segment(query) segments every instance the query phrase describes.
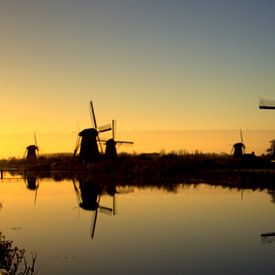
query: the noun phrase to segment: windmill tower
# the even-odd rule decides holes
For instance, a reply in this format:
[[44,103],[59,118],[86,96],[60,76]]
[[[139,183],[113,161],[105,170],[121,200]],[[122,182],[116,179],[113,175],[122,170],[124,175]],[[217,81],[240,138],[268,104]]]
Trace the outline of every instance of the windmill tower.
[[117,152],[117,145],[126,144],[133,144],[133,142],[127,141],[119,141],[115,140],[116,130],[116,124],[115,120],[112,120],[112,138],[106,141],[105,146],[106,144],[105,154],[105,158],[108,160],[112,160],[116,159],[118,155]]
[[29,145],[26,149],[26,153],[25,151],[26,157],[27,162],[33,162],[37,160],[38,158],[39,146],[38,148],[36,135],[34,132],[34,138],[35,144],[31,145]]
[[235,143],[233,146],[233,158],[236,159],[240,159],[244,156],[245,152],[245,146],[243,142],[243,138],[242,131],[241,129],[240,132],[241,142]]
[[99,133],[105,132],[111,130],[111,126],[109,124],[98,128],[97,125],[94,109],[92,101],[90,101],[90,113],[93,127],[82,130],[79,134],[77,139],[76,146],[74,152],[74,157],[75,157],[79,149],[79,158],[81,161],[88,162],[97,162],[100,158],[100,150],[102,153],[102,148],[101,141],[99,135]]
[[94,128],[88,128],[90,129],[85,129],[80,132],[79,135],[81,138],[80,150],[79,155],[80,160],[87,161],[95,162],[99,160],[100,156],[99,150],[98,147],[98,139],[97,141],[98,134],[97,130]]

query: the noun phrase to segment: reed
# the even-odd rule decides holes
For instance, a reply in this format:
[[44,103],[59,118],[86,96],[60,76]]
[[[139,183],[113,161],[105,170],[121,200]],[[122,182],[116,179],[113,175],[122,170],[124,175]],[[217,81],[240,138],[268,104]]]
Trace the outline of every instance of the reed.
[[18,247],[14,246],[13,247],[13,242],[9,240],[6,240],[5,236],[0,232],[0,274],[19,275],[30,275],[35,274],[35,268],[34,270],[37,255],[32,255],[32,259],[31,264],[28,264],[25,255],[25,249],[19,249]]

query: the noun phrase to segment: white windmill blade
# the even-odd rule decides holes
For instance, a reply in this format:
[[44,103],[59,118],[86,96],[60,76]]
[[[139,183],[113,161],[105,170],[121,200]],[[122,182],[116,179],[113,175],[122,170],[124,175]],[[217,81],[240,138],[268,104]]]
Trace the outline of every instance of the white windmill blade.
[[108,124],[106,124],[102,126],[98,127],[98,132],[104,132],[112,130],[112,127],[110,123]]
[[262,109],[275,109],[275,100],[267,99],[260,98],[259,101],[259,108]]

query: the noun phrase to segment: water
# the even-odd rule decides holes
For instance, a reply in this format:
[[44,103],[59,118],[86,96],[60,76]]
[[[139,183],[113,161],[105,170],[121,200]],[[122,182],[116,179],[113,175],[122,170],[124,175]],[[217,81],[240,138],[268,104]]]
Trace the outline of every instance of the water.
[[[0,230],[19,247],[27,249],[26,255],[30,258],[31,252],[37,253],[36,271],[40,274],[275,274],[275,243],[269,238],[267,242],[261,238],[261,233],[275,231],[275,205],[268,190],[255,191],[231,189],[211,186],[206,184],[190,185],[180,184],[170,191],[153,187],[138,188],[131,186],[117,186],[108,190],[109,194],[97,188],[91,188],[101,193],[98,209],[95,203],[99,197],[84,193],[92,189],[81,186],[80,181],[44,179],[28,183],[21,179],[13,178],[0,181],[0,201],[2,207],[0,211],[1,226]],[[98,210],[85,210],[78,205],[83,207]]]

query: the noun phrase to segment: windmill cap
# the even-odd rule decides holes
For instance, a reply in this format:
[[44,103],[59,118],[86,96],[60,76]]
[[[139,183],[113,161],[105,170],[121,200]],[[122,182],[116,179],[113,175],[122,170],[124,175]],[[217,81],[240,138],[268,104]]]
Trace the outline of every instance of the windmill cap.
[[29,145],[27,148],[28,150],[35,149],[39,148],[35,145]]
[[93,135],[97,135],[97,130],[93,128],[90,128],[82,130],[79,134],[79,136],[86,136]]
[[239,142],[240,143],[236,143],[232,146],[235,147],[245,147],[245,145],[243,143]]

